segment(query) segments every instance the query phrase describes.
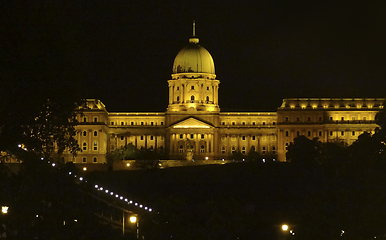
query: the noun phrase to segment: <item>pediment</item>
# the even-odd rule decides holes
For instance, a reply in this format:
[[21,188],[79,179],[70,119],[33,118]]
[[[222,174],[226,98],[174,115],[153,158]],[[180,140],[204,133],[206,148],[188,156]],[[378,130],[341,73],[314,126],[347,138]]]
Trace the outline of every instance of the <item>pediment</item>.
[[209,124],[199,120],[192,117],[189,118],[184,120],[183,120],[171,126],[173,128],[181,128],[185,129],[189,128],[202,129],[208,129],[213,127],[213,126]]

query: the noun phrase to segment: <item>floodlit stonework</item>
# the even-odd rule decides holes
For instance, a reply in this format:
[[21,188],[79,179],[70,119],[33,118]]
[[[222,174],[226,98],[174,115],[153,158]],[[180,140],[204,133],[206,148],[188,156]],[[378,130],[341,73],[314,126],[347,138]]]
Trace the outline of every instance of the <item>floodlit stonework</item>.
[[383,108],[384,98],[308,98],[284,99],[282,105],[274,112],[221,112],[218,103],[218,94],[220,81],[216,79],[214,64],[212,57],[206,49],[199,45],[198,37],[193,36],[189,41],[189,45],[180,51],[174,61],[171,78],[168,82],[169,92],[169,100],[166,112],[135,113],[131,112],[124,113],[108,112],[102,101],[95,99],[88,99],[82,116],[78,116],[79,123],[77,139],[82,150],[75,158],[65,153],[66,161],[72,161],[76,163],[106,163],[106,153],[131,143],[138,148],[149,148],[162,153],[170,159],[185,159],[188,152],[192,152],[194,159],[208,159],[212,160],[227,159],[232,153],[237,151],[246,155],[252,149],[261,154],[269,156],[279,161],[285,161],[285,153],[288,145],[297,135],[304,135],[310,138],[318,137],[322,142],[333,141],[343,141],[350,144],[357,139],[359,135],[365,131],[374,131],[376,125],[374,119],[377,112]]

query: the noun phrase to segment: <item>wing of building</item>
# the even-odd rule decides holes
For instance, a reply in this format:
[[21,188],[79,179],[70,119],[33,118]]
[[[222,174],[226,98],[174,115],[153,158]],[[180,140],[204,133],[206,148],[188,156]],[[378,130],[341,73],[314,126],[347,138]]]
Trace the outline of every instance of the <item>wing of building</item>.
[[251,150],[284,162],[288,144],[297,136],[304,135],[310,138],[318,137],[322,142],[333,141],[343,141],[350,145],[364,131],[374,131],[376,126],[374,119],[377,112],[382,109],[386,98],[312,98],[284,99],[282,104],[276,112],[221,112],[218,103],[218,94],[220,81],[216,78],[213,58],[205,48],[199,45],[199,39],[194,36],[189,39],[188,45],[179,52],[174,61],[171,79],[167,81],[169,89],[169,100],[166,112],[135,113],[131,112],[124,113],[108,112],[105,106],[99,99],[88,99],[82,116],[78,116],[79,121],[77,138],[82,151],[75,157],[69,154],[65,154],[65,160],[77,163],[106,163],[106,153],[131,143],[138,148],[152,149],[162,154],[169,159],[185,159],[189,151],[194,159],[228,159],[235,151],[247,155]]

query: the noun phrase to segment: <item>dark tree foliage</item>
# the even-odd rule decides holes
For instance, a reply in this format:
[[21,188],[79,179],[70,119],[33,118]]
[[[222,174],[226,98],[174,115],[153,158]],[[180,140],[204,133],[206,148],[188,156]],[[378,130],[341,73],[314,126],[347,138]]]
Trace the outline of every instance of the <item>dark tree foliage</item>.
[[41,104],[25,110],[25,113],[19,109],[2,109],[5,116],[0,121],[0,150],[16,156],[19,160],[24,160],[28,159],[32,156],[43,158],[49,161],[54,157],[59,157],[67,148],[74,156],[80,149],[75,138],[76,133],[75,126],[77,123],[76,114],[81,112],[79,107],[80,101],[69,100],[63,99],[46,99]]
[[114,161],[127,160],[136,160],[134,165],[138,168],[147,168],[151,169],[159,167],[159,160],[164,157],[161,151],[150,148],[144,148],[138,149],[132,144],[130,143],[128,144],[108,153],[106,157],[109,164],[112,165]]
[[297,168],[300,170],[299,179],[303,172],[314,172],[303,181],[315,182],[315,169],[322,170],[321,180],[322,184],[315,194],[305,197],[304,204],[304,209],[301,214],[300,221],[303,234],[296,237],[300,239],[336,239],[341,230],[345,230],[342,236],[346,239],[360,239],[381,238],[385,233],[383,224],[386,220],[386,211],[384,205],[386,198],[386,155],[386,113],[384,109],[376,115],[376,123],[380,126],[375,129],[374,134],[365,131],[351,146],[345,146],[338,142],[321,143],[315,139],[311,140],[303,136],[294,139],[288,150],[287,159],[292,163],[302,163],[303,168]]
[[311,140],[306,137],[307,136],[302,135],[300,136],[295,138],[293,143],[291,143],[288,147],[288,151],[286,154],[287,161],[294,163],[301,164],[314,164],[318,162],[318,158],[321,150],[321,142],[317,140],[319,138],[315,138]]

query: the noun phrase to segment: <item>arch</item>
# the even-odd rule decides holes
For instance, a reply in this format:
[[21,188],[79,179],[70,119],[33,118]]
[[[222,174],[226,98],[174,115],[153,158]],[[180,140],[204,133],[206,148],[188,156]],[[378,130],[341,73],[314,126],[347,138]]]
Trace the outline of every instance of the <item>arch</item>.
[[180,100],[179,96],[178,95],[176,100],[177,100],[178,103]]
[[205,146],[203,145],[201,145],[200,150],[201,153],[205,153]]
[[194,101],[195,100],[195,96],[193,95],[191,95],[191,101]]
[[206,101],[209,102],[210,101],[209,98],[210,100],[209,96],[206,96]]

